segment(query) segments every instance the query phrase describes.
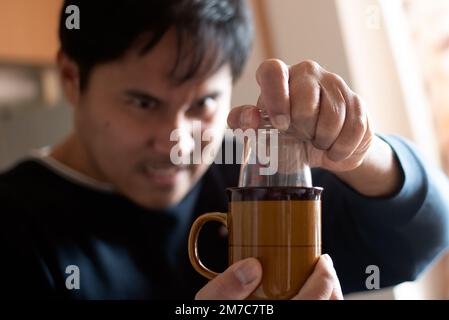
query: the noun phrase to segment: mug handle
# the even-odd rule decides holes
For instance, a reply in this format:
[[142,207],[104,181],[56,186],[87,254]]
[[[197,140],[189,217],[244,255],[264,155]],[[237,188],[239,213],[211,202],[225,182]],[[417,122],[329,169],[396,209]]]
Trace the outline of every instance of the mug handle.
[[207,213],[202,215],[195,220],[190,230],[188,241],[188,252],[190,261],[195,270],[202,275],[208,279],[212,279],[218,275],[218,273],[211,270],[204,265],[199,257],[198,252],[198,241],[199,233],[204,224],[209,221],[217,221],[221,223],[227,228],[227,215],[223,213],[217,212],[213,212],[211,213]]

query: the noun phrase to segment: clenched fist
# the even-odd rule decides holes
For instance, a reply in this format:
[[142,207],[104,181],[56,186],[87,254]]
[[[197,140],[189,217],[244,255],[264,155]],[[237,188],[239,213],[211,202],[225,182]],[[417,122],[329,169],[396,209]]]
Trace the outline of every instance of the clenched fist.
[[262,63],[257,71],[256,78],[261,90],[257,105],[247,105],[233,108],[228,117],[228,123],[231,128],[258,128],[260,121],[260,109],[265,110],[274,126],[290,134],[307,143],[308,158],[312,167],[319,167],[333,172],[343,180],[361,193],[370,196],[385,196],[396,191],[402,181],[398,164],[390,146],[373,133],[366,107],[361,97],[352,91],[340,76],[327,71],[314,61],[305,61],[290,67],[278,59],[271,59]]

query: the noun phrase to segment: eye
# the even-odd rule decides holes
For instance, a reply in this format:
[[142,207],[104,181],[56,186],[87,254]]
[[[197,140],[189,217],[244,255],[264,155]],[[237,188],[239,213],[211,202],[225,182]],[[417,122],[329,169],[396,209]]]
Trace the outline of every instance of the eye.
[[200,108],[205,108],[212,105],[215,101],[212,97],[206,97],[198,101],[196,107],[202,109]]
[[197,116],[207,116],[215,112],[215,111],[217,107],[217,103],[216,96],[207,96],[199,100],[191,107],[190,112],[192,115]]
[[152,99],[141,98],[133,97],[135,98],[131,98],[131,103],[135,106],[141,109],[147,110],[150,109],[154,109],[158,106],[158,102]]

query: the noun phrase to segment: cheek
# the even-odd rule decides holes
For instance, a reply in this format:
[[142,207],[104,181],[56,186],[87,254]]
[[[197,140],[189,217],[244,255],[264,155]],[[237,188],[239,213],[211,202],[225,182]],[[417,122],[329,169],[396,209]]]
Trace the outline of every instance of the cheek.
[[102,141],[107,143],[107,146],[100,146],[100,148],[107,148],[109,158],[105,161],[128,163],[134,162],[141,158],[147,142],[148,134],[145,130],[139,130],[138,126],[130,121],[126,121],[123,119],[119,119],[116,121],[108,121],[104,122],[101,134],[102,138]]
[[88,106],[79,115],[79,126],[78,131],[82,134],[84,142],[90,145],[91,152],[95,154],[97,158],[102,158],[112,162],[116,159],[123,162],[124,158],[132,157],[145,143],[145,133],[138,124],[127,116],[118,112],[113,105],[103,106],[98,104],[94,107]]
[[230,98],[226,97],[223,97],[218,106],[215,113],[208,119],[204,121],[207,125],[208,126],[212,128],[218,128],[216,129],[225,128],[227,125],[227,117],[230,111]]
[[220,136],[220,141],[221,139],[225,129],[227,128],[227,117],[229,113],[230,109],[230,105],[227,102],[224,106],[220,107],[220,108],[215,116],[211,125],[213,128],[214,132]]
[[202,141],[202,148],[206,147],[210,150],[214,150],[215,153],[221,146],[225,131],[226,127],[226,123],[227,109],[224,108],[218,112],[209,121],[203,123],[203,129],[202,137],[204,137],[204,141]]

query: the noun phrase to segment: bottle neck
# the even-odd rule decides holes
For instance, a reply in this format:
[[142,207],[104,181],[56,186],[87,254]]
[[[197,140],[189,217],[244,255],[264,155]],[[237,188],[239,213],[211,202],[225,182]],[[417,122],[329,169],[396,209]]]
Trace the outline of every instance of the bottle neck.
[[[312,187],[312,182],[307,151],[307,144],[289,133],[278,130],[272,124],[267,113],[263,110],[259,110],[261,118],[256,140],[250,140],[246,142],[244,161],[241,172],[239,186],[293,186]],[[271,171],[274,167],[274,172],[269,174],[263,174],[261,170],[265,172]],[[248,159],[252,159],[256,162],[253,163]],[[260,156],[264,157],[262,162]]]
[[265,110],[259,109],[259,110],[261,117],[260,116],[261,120],[260,127],[263,129],[275,129],[275,128],[272,124],[267,112]]

